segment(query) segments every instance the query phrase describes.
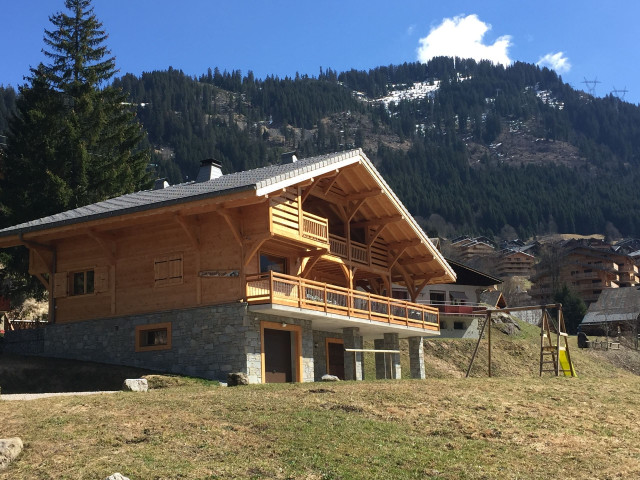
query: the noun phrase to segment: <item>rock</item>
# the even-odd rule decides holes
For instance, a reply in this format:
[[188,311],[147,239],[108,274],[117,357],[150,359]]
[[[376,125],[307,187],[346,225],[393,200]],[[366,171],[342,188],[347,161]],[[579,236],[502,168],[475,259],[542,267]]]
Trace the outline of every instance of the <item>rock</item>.
[[227,383],[229,387],[236,386],[245,385],[249,385],[249,380],[247,374],[240,372],[234,372],[227,375]]
[[117,472],[105,478],[105,480],[131,480],[127,477],[126,477],[120,473]]
[[142,392],[148,392],[148,383],[147,379],[141,378],[137,379],[125,379],[123,386],[123,390],[127,391]]
[[0,470],[4,469],[19,455],[23,448],[23,443],[21,439],[17,437],[6,439],[0,439]]
[[326,374],[322,376],[321,379],[323,382],[336,382],[341,380],[337,377],[338,376],[328,374]]

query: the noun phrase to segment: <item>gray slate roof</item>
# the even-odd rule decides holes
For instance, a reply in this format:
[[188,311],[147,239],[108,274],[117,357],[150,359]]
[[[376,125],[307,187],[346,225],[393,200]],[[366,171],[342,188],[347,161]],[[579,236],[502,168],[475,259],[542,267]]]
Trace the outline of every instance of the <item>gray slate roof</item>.
[[590,305],[586,314],[580,325],[591,324],[597,324],[609,322],[632,321],[636,319],[640,313],[640,289],[637,287],[625,287],[619,288],[604,289],[596,302]]
[[3,237],[41,230],[142,211],[224,195],[245,190],[257,190],[333,164],[362,154],[360,149],[303,159],[296,162],[271,166],[224,175],[216,179],[203,182],[189,182],[157,190],[147,190],[124,195],[93,204],[27,222],[0,230],[0,237]]

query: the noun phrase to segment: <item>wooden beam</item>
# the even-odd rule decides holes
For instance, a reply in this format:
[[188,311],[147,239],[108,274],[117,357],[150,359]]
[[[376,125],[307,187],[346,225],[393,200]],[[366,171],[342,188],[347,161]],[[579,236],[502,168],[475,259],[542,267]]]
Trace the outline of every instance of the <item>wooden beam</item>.
[[199,225],[190,218],[193,218],[188,216],[189,220],[185,217],[181,215],[175,215],[174,219],[180,226],[187,235],[193,247],[197,250],[200,248],[200,244]]
[[390,271],[398,262],[401,255],[405,252],[408,247],[404,245],[404,247],[399,248],[395,254],[389,260],[388,267]]
[[422,243],[420,239],[412,239],[414,240],[410,240],[398,242],[393,242],[386,245],[389,250],[393,250],[404,249],[421,245]]
[[351,205],[352,204],[349,205],[346,211],[347,216],[347,220],[346,223],[350,223],[353,218],[359,209],[364,203],[367,199],[365,198],[355,201],[355,203]]
[[217,212],[224,219],[231,231],[236,241],[239,245],[243,244],[240,227],[235,220],[235,215],[226,209],[222,209]]
[[424,257],[407,258],[399,261],[398,263],[403,266],[408,265],[424,263],[426,263],[430,262],[434,260],[434,256],[422,256]]
[[244,250],[243,267],[247,267],[248,264],[252,258],[258,251],[266,241],[270,239],[273,235],[269,234],[268,235],[262,236],[248,243],[242,245]]
[[386,225],[397,222],[401,221],[405,218],[403,216],[398,214],[399,215],[394,215],[372,219],[367,220],[351,224],[351,226],[355,228],[364,227],[371,227],[379,225]]
[[347,201],[351,201],[365,199],[377,196],[383,194],[384,191],[379,188],[377,189],[373,189],[368,191],[358,192],[346,195],[345,197]]
[[376,226],[375,230],[373,233],[369,232],[369,228],[367,226],[367,233],[369,236],[367,243],[366,241],[367,247],[371,247],[381,234],[384,229],[385,229],[387,225],[378,225],[380,226]]
[[320,249],[318,252],[310,257],[301,275],[302,278],[308,278],[311,271],[316,264],[322,257],[325,253],[326,255],[327,249]]
[[29,272],[29,273],[37,278],[48,291],[50,291],[50,282],[47,281],[42,274],[43,273],[33,273]]

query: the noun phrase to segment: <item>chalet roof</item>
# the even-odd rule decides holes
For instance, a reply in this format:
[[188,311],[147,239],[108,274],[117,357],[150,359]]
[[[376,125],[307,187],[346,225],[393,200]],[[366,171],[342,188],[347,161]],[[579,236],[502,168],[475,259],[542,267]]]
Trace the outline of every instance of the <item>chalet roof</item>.
[[474,269],[468,266],[450,259],[445,259],[451,266],[455,272],[457,277],[455,284],[460,285],[483,286],[489,286],[501,284],[502,280],[500,279]]
[[600,324],[610,322],[631,321],[635,321],[640,314],[640,289],[637,287],[625,287],[617,288],[603,289],[597,301],[591,304],[586,314],[580,325]]
[[0,230],[0,237],[26,233],[95,220],[199,200],[245,190],[263,190],[287,180],[313,172],[326,167],[332,167],[345,161],[357,159],[362,154],[360,149],[303,159],[296,162],[271,166],[228,174],[212,180],[201,182],[190,182],[167,187],[163,189],[140,191],[27,222]]
[[503,308],[507,305],[501,292],[496,290],[487,290],[479,293],[479,302],[489,305],[492,307],[498,307]]

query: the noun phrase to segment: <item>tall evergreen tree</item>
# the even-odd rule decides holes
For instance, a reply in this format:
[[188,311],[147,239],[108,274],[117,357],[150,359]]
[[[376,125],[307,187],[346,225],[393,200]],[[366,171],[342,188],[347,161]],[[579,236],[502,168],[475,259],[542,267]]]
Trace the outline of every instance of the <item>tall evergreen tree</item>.
[[[32,70],[27,85],[22,87],[16,116],[10,124],[4,172],[3,204],[8,214],[7,223],[13,223],[102,200],[139,189],[146,184],[146,171],[149,153],[138,147],[144,135],[121,90],[106,83],[117,73],[114,60],[104,43],[107,36],[93,11],[90,0],[65,0],[65,6],[69,12],[52,15],[50,19],[54,29],[44,31],[45,54],[52,62]],[[55,190],[34,187],[45,183]]]
[[[15,224],[127,193],[146,186],[149,152],[141,147],[145,135],[121,89],[108,84],[117,71],[114,58],[104,44],[107,36],[91,7],[91,0],[65,0],[66,13],[57,13],[49,18],[54,28],[44,31],[45,55],[52,63],[32,68],[26,84],[21,87],[15,115],[10,121],[2,167],[3,178],[0,193],[4,225]],[[13,265],[24,264],[24,258],[5,260],[10,270]]]

